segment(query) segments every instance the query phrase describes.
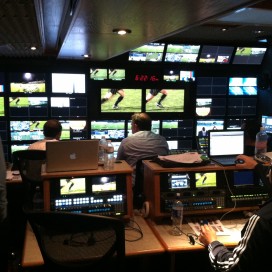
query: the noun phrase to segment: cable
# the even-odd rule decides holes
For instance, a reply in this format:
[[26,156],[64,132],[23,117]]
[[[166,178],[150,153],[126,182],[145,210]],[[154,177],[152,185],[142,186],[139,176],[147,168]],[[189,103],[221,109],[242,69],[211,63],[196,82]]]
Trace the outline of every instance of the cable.
[[[133,240],[129,240],[125,239],[125,241],[130,242],[134,242],[139,240],[143,238],[143,233],[138,223],[132,219],[131,218],[129,224],[126,225],[125,231],[134,231],[140,234],[141,235],[137,238]],[[131,225],[131,221],[134,225],[135,223],[137,227],[132,227]]]

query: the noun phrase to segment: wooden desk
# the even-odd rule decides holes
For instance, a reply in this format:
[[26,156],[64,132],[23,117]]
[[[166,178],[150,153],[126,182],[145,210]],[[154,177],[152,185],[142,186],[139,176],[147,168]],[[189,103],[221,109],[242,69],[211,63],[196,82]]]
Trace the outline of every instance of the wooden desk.
[[[140,235],[138,232],[131,230],[126,229],[125,234],[126,243],[125,244],[126,256],[134,256],[154,254],[164,253],[165,249],[159,241],[147,223],[145,219],[140,216],[134,216],[133,219],[135,222],[131,221],[131,225],[136,228],[140,227],[142,231],[143,235],[142,239],[135,241],[134,240],[138,239]],[[22,267],[25,268],[29,267],[42,266],[44,263],[39,247],[31,226],[27,223],[23,250],[22,261]]]
[[125,161],[121,161],[121,163],[114,163],[114,170],[104,170],[102,166],[100,166],[95,170],[78,171],[56,172],[51,172],[49,173],[45,171],[45,164],[43,167],[41,176],[43,180],[44,200],[44,207],[45,211],[50,211],[50,187],[51,179],[57,178],[74,177],[92,176],[111,175],[126,174],[127,202],[127,213],[126,217],[132,217],[133,213],[132,192],[132,174],[133,170],[131,166]]

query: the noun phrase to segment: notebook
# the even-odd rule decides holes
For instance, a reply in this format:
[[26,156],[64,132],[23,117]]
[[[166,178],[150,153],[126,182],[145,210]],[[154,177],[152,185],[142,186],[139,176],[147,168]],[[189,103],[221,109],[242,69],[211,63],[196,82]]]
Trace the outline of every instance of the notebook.
[[92,170],[98,168],[98,152],[99,140],[72,140],[70,141],[60,141],[46,142],[46,171],[49,172],[71,171],[86,170]]
[[211,130],[208,134],[208,154],[209,158],[217,163],[225,166],[230,165],[235,165],[235,161],[238,154],[244,154],[244,130]]

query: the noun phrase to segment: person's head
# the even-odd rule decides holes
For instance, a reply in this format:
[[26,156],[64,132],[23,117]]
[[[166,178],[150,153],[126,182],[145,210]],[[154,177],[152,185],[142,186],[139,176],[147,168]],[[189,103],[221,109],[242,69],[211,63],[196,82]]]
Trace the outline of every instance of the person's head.
[[62,130],[62,126],[60,122],[58,120],[52,119],[53,120],[49,120],[44,124],[43,129],[44,136],[47,138],[54,138],[58,140],[60,139],[61,134]]
[[133,133],[140,131],[150,131],[151,129],[152,121],[149,115],[145,113],[134,113],[132,116],[132,120],[131,124],[132,132]]

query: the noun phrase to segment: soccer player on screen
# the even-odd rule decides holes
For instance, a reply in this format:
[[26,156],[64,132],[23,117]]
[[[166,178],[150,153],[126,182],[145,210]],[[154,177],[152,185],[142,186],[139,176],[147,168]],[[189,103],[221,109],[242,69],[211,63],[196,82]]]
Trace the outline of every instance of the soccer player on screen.
[[164,108],[162,104],[161,103],[167,96],[168,95],[168,91],[164,89],[161,90],[157,89],[150,89],[150,91],[147,96],[146,99],[146,103],[148,103],[150,101],[156,96],[160,93],[161,93],[161,96],[156,104],[156,106],[160,108]]
[[119,95],[119,96],[115,102],[113,106],[113,109],[119,109],[118,104],[124,99],[125,93],[123,89],[109,89],[109,90],[106,94],[101,100],[101,104],[105,103],[106,102],[112,98],[112,97],[118,93]]

